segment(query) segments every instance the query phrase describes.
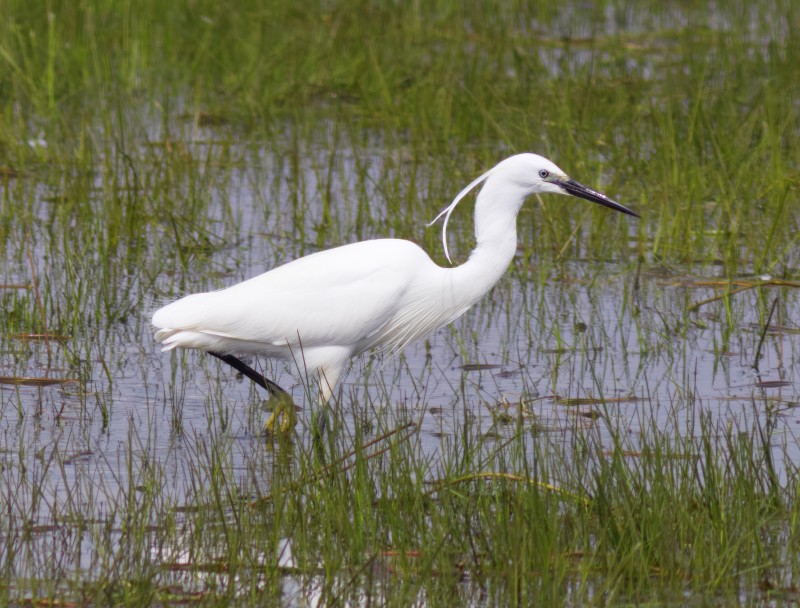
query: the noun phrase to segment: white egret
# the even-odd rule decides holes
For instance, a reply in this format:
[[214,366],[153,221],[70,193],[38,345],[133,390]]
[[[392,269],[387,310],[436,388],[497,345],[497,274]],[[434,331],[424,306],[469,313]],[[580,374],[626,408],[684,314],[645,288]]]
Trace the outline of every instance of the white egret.
[[[156,311],[152,321],[164,350],[191,348],[204,350],[236,368],[274,395],[285,392],[237,358],[237,354],[261,355],[292,361],[317,377],[321,405],[325,406],[350,358],[373,348],[392,355],[408,344],[457,319],[497,283],[513,260],[517,246],[516,217],[527,196],[537,193],[571,194],[638,218],[637,214],[606,196],[569,178],[557,165],[540,156],[528,153],[509,157],[468,185],[432,223],[444,216],[442,240],[449,261],[446,238],[447,223],[454,208],[471,189],[484,182],[475,204],[474,221],[476,244],[467,261],[450,269],[438,266],[418,245],[402,239],[381,239],[359,242],[311,254],[222,290],[189,295]],[[294,424],[293,409],[289,400],[280,429],[285,430]],[[267,430],[272,431],[279,415],[277,407],[267,423]]]

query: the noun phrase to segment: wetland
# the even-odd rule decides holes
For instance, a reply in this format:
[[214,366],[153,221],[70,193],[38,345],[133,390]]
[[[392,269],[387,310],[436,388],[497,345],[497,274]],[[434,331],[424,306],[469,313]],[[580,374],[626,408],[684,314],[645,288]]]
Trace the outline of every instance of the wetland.
[[[0,23],[0,583],[0,604],[21,606],[168,605],[779,605],[797,603],[800,395],[800,230],[800,5],[796,2],[664,3],[619,1],[428,3],[239,1],[33,3],[9,0]],[[441,266],[446,264],[439,225],[426,226],[464,186],[503,158],[522,151],[542,153],[578,180],[638,211],[639,221],[560,196],[531,197],[518,218],[518,253],[502,281],[467,314],[392,358],[365,355],[353,361],[336,390],[322,443],[314,443],[309,426],[319,406],[302,373],[289,364],[260,359],[253,364],[291,393],[298,407],[298,427],[288,440],[269,439],[260,432],[271,404],[252,384],[201,352],[160,353],[149,319],[158,307],[188,293],[225,287],[308,253],[363,239],[397,237],[418,242]],[[455,264],[466,260],[473,244],[472,196],[450,218],[448,245]]]

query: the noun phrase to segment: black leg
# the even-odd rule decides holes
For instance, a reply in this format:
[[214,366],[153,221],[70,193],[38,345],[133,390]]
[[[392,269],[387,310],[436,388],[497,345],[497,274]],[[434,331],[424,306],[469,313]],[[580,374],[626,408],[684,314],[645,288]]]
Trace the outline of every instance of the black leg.
[[230,354],[222,355],[211,351],[207,351],[209,355],[213,356],[228,364],[238,371],[263,388],[272,396],[280,396],[282,395],[289,396],[287,392],[274,382],[268,379],[236,357]]
[[327,466],[326,461],[324,445],[323,441],[327,423],[326,406],[322,405],[314,418],[313,434],[312,443],[317,455],[323,466]]

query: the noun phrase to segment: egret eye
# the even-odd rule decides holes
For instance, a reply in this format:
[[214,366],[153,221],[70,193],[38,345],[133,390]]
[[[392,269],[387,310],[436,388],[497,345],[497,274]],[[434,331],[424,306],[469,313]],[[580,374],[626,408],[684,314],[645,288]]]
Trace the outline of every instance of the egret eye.
[[543,179],[545,179],[549,176],[549,172],[547,170],[543,169],[542,168],[539,172],[539,176]]

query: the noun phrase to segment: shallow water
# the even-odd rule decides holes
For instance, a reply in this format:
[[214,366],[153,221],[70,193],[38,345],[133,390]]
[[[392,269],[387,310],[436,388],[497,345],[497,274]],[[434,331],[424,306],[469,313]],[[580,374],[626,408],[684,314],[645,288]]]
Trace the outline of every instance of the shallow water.
[[[777,311],[764,337],[758,371],[752,366],[762,331],[754,289],[730,297],[735,328],[729,331],[722,302],[709,303],[687,317],[686,307],[717,292],[686,272],[636,275],[629,260],[592,261],[588,252],[558,265],[528,266],[521,256],[494,291],[456,323],[407,348],[401,357],[388,360],[367,356],[356,359],[341,384],[332,411],[347,433],[366,428],[366,440],[386,427],[373,425],[374,419],[419,423],[422,451],[435,460],[444,443],[456,441],[465,421],[499,438],[512,430],[519,416],[539,433],[539,441],[566,442],[586,433],[613,449],[609,428],[625,431],[631,455],[642,449],[654,432],[686,437],[699,433],[699,422],[706,414],[720,430],[767,428],[781,478],[798,458],[797,367],[797,299],[792,289],[764,289],[765,304],[778,297]],[[375,237],[389,213],[379,185],[389,176],[409,170],[401,163],[384,163],[378,153],[358,153],[362,167],[341,147],[333,159],[314,146],[294,174],[266,150],[233,152],[241,160],[232,168],[206,170],[214,175],[208,227],[222,245],[187,265],[187,273],[161,273],[142,299],[125,304],[136,314],[122,322],[87,328],[91,360],[89,377],[80,376],[84,367],[66,364],[64,350],[81,351],[72,341],[50,343],[50,356],[43,340],[8,339],[2,376],[74,378],[80,382],[49,386],[0,385],[0,451],[5,499],[13,498],[15,512],[43,530],[42,543],[56,541],[47,533],[55,512],[76,510],[102,521],[121,493],[134,491],[140,471],[155,464],[162,470],[164,502],[189,504],[198,473],[193,462],[202,446],[225,439],[231,442],[229,468],[246,479],[255,463],[270,462],[275,452],[258,434],[264,414],[259,393],[229,370],[199,353],[160,353],[148,322],[150,312],[185,291],[223,287],[317,248],[312,236],[322,221],[318,167],[334,166],[328,182],[334,229],[321,235],[324,247],[355,239],[353,201],[369,199],[370,220],[362,236]],[[298,441],[310,442],[309,422],[317,406],[308,402],[300,376],[289,364],[262,362],[268,375],[291,392],[301,408]],[[40,273],[52,273],[58,262],[47,255],[55,246],[44,231],[36,235],[35,259],[41,260]],[[520,231],[523,238],[536,233],[536,202],[531,202]],[[85,541],[78,566],[91,572],[98,550]],[[455,216],[456,229],[469,229],[471,201]],[[35,203],[41,221],[59,221],[48,214],[57,207]],[[296,235],[285,232],[300,208],[303,217]],[[419,224],[419,235],[440,229]],[[30,290],[15,290],[15,297],[33,297]],[[11,268],[3,282],[20,281]],[[456,248],[461,259],[468,253],[463,241]],[[583,202],[575,202],[574,213],[581,214]],[[299,201],[293,210],[285,200]],[[127,286],[132,298],[139,292]]]
[[[301,410],[294,446],[267,441],[259,432],[266,416],[262,394],[228,368],[200,353],[161,353],[153,339],[149,316],[160,306],[187,293],[225,287],[305,254],[361,239],[398,236],[419,242],[440,264],[445,262],[437,226],[425,225],[466,184],[484,170],[467,149],[461,158],[429,158],[402,135],[324,120],[313,128],[288,122],[262,141],[223,123],[203,127],[192,121],[190,102],[182,97],[171,107],[123,108],[117,128],[90,127],[99,149],[92,165],[47,162],[46,149],[61,146],[69,159],[72,142],[38,140],[31,144],[31,172],[0,183],[1,236],[0,301],[8,328],[0,334],[0,501],[7,511],[0,533],[0,561],[17,580],[67,581],[152,568],[163,585],[179,584],[187,593],[231,584],[215,567],[225,558],[216,528],[199,551],[190,514],[201,508],[215,471],[224,471],[245,496],[269,495],[272,471],[300,450],[312,451],[310,423],[317,411],[299,372],[288,364],[259,360],[267,375],[291,392]],[[419,426],[414,438],[431,480],[442,476],[453,446],[475,433],[490,447],[523,432],[556,461],[571,452],[563,447],[586,441],[606,452],[622,449],[632,465],[656,437],[674,438],[675,458],[696,458],[691,441],[710,429],[721,441],[736,434],[761,437],[770,447],[779,482],[795,479],[798,461],[798,296],[793,287],[763,287],[688,309],[727,288],[726,271],[710,262],[723,254],[709,248],[702,267],[666,265],[651,250],[659,219],[641,196],[670,186],[662,175],[641,187],[634,167],[582,175],[579,168],[565,166],[576,178],[643,212],[641,222],[600,209],[588,220],[588,203],[553,197],[530,200],[519,219],[520,252],[502,282],[465,316],[389,360],[367,355],[353,361],[329,410],[330,430],[343,446],[361,444],[412,421]],[[512,80],[526,61],[539,61],[553,80],[612,81],[615,88],[646,80],[655,108],[673,95],[660,80],[688,51],[719,60],[732,29],[753,54],[778,54],[790,35],[780,18],[752,29],[712,17],[709,29],[686,30],[693,16],[678,9],[644,18],[613,7],[590,19],[581,5],[549,20],[520,23],[518,57],[497,57],[499,71]],[[294,572],[293,539],[279,538],[282,595],[298,605],[315,603],[322,579],[308,564]],[[636,146],[630,155],[643,166],[665,152],[658,141],[639,141],[623,119],[577,158],[606,159],[616,146]],[[458,261],[469,255],[472,198],[452,216],[449,245]],[[160,514],[148,526],[138,564],[126,571],[129,518],[138,513]],[[703,190],[693,193],[709,212],[699,230],[728,229]],[[709,69],[706,84],[721,87],[743,75]],[[572,237],[540,247],[538,235],[549,230]],[[499,160],[512,145],[499,133],[490,135]],[[776,259],[791,271],[798,257],[791,244]],[[726,40],[692,46],[691,38],[720,35]],[[567,117],[527,117],[549,128]],[[741,265],[742,284],[755,281],[753,267]],[[40,332],[62,336],[48,342],[30,334]],[[620,60],[619,43],[636,50]],[[24,378],[55,380],[43,386]],[[274,559],[264,551],[255,562]]]

